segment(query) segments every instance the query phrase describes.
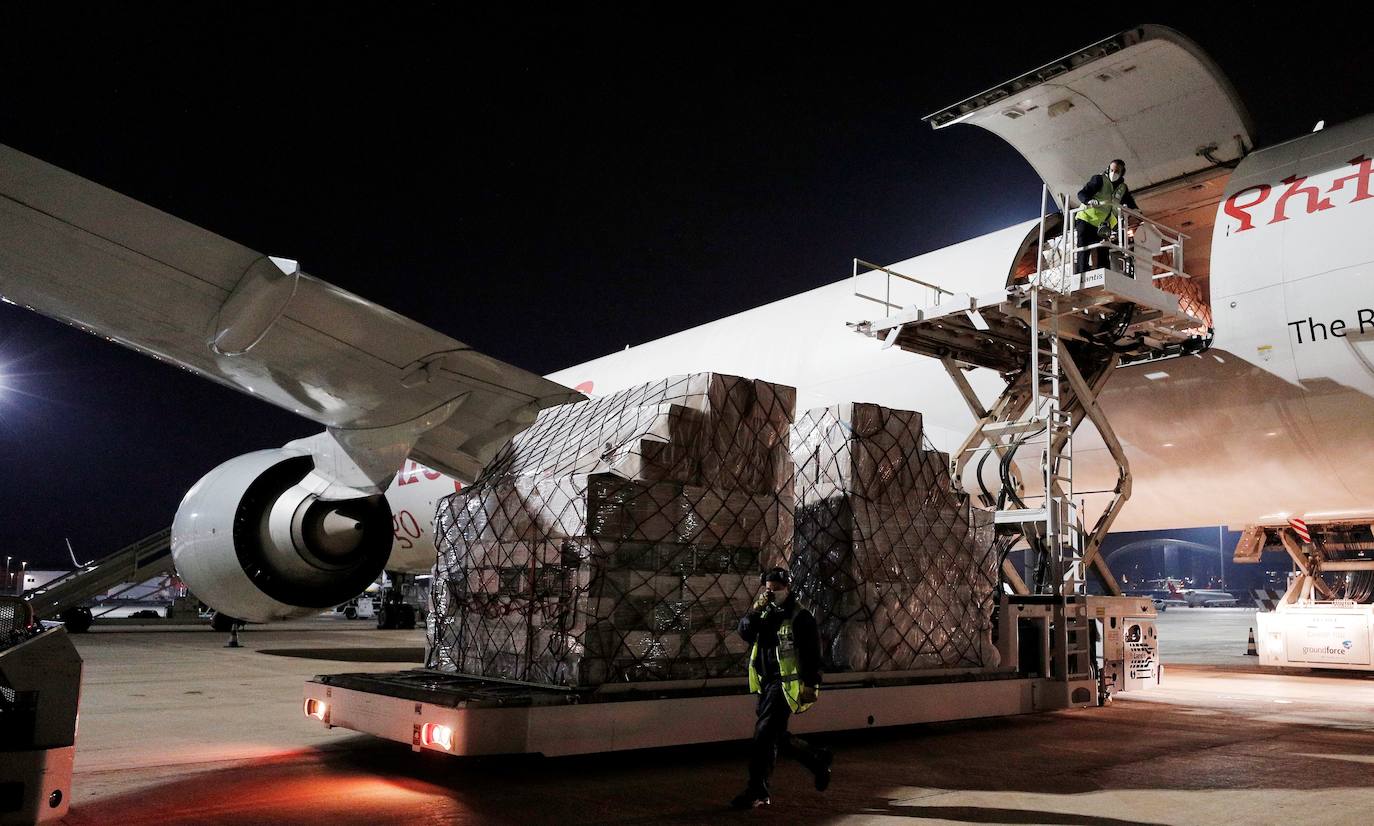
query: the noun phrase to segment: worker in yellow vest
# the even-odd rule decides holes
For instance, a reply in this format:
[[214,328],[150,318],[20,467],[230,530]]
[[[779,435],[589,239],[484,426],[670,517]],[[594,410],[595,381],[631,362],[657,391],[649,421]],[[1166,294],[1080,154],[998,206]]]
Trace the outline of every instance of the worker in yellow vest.
[[750,757],[748,786],[730,804],[736,808],[746,809],[769,804],[769,781],[780,748],[813,772],[815,789],[822,792],[829,786],[833,756],[828,749],[812,747],[800,738],[788,734],[788,722],[791,714],[804,712],[817,702],[820,682],[820,640],[817,622],[810,611],[800,605],[791,590],[792,576],[785,568],[775,568],[760,576],[762,588],[749,613],[739,622],[739,634],[751,645],[748,672],[750,690],[758,695],[756,723]]
[[1080,250],[1076,253],[1075,266],[1076,273],[1104,266],[1105,250],[1100,248],[1091,250],[1082,249],[1103,240],[1118,225],[1121,206],[1139,209],[1125,180],[1126,165],[1122,159],[1113,159],[1105,172],[1092,176],[1078,194],[1078,201],[1087,207],[1080,212],[1074,220],[1076,245]]

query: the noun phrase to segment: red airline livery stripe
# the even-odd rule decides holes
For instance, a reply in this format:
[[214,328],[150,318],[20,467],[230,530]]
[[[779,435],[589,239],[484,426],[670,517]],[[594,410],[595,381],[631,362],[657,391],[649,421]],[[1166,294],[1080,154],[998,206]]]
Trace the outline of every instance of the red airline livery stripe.
[[[1272,224],[1289,220],[1289,201],[1298,199],[1305,214],[1310,214],[1338,206],[1330,197],[1323,197],[1317,186],[1305,185],[1308,177],[1293,175],[1279,182],[1286,187],[1269,205],[1272,217],[1265,223]],[[1224,212],[1239,222],[1237,233],[1255,229],[1257,216],[1251,211],[1267,201],[1276,188],[1268,184],[1258,184],[1241,190],[1226,199],[1223,205]],[[1374,197],[1370,184],[1374,177],[1374,160],[1364,155],[1360,155],[1347,161],[1355,168],[1352,173],[1335,179],[1326,194],[1332,194],[1346,189],[1346,184],[1353,184],[1354,194],[1347,203],[1354,203]],[[1246,196],[1247,200],[1242,203],[1241,196]]]

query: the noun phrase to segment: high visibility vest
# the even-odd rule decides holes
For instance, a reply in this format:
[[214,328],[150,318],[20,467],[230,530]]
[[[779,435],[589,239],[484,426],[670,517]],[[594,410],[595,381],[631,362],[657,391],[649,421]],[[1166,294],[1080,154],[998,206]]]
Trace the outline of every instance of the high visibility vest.
[[1126,189],[1124,179],[1114,186],[1111,182],[1109,176],[1104,173],[1102,186],[1095,199],[1102,203],[1098,206],[1088,206],[1080,212],[1078,218],[1094,226],[1101,226],[1106,220],[1110,219],[1110,226],[1115,227],[1118,222],[1119,205]]
[[[800,697],[803,685],[801,680],[791,618],[785,618],[778,629],[778,644],[776,650],[783,692],[793,713],[801,713],[810,708],[813,703],[802,703]],[[761,693],[763,688],[761,677],[757,670],[756,663],[759,656],[759,646],[757,638],[750,652],[748,670],[749,688],[752,693]]]

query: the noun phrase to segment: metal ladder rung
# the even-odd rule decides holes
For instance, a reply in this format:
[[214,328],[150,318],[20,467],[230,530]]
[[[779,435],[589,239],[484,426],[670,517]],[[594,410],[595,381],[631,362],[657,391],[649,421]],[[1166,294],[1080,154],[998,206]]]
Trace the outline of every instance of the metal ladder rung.
[[1048,513],[1047,508],[1030,508],[999,510],[995,511],[994,524],[1014,524],[1047,521]]
[[1048,423],[1046,419],[1033,418],[1028,420],[1018,421],[992,422],[982,427],[982,433],[989,435],[1002,435],[1036,431],[1044,429]]

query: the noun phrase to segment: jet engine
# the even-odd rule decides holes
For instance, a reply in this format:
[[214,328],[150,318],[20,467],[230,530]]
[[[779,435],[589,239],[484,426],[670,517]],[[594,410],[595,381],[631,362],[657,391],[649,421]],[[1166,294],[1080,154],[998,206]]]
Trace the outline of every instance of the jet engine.
[[221,464],[198,481],[183,498],[173,522],[171,544],[176,570],[193,594],[219,613],[243,620],[261,622],[304,616],[342,603],[361,593],[382,571],[391,551],[393,538],[390,507],[383,495],[341,500],[322,500],[312,490],[312,456],[283,448],[247,453]]

